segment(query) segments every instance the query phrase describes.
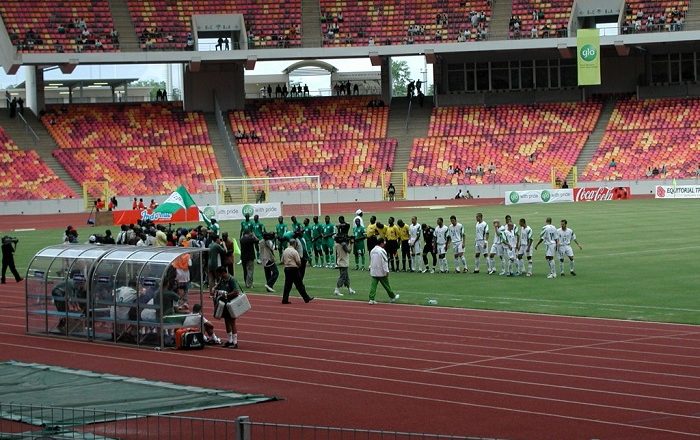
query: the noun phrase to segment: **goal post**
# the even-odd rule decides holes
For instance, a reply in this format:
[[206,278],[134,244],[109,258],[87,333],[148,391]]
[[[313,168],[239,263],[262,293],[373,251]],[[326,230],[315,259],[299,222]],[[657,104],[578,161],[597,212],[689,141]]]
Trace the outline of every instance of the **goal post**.
[[218,206],[270,203],[281,203],[283,215],[321,215],[321,187],[320,176],[257,177],[222,178],[215,181],[216,200]]

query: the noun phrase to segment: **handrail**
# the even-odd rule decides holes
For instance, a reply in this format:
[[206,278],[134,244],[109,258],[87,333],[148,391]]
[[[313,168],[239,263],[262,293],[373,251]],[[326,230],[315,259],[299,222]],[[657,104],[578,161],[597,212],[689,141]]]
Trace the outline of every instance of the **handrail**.
[[407,131],[408,127],[410,118],[412,107],[412,97],[409,97],[408,111],[407,112],[405,123],[405,128]]
[[24,123],[25,127],[25,132],[29,134],[30,134],[33,139],[34,145],[36,145],[39,141],[39,137],[33,128],[32,128],[24,117],[22,113],[18,112],[16,113],[19,119]]
[[223,114],[216,92],[213,92],[214,108],[217,125],[221,136],[224,141],[229,152],[230,157],[232,157],[234,162],[233,164],[238,168],[241,176],[245,176],[246,174],[238,153],[237,146],[230,133],[227,124],[223,117]]

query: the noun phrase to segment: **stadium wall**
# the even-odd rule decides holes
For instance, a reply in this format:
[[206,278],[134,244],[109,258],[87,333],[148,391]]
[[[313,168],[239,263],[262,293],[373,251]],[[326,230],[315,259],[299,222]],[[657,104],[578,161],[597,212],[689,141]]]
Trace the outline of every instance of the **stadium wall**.
[[244,71],[242,63],[220,62],[222,63],[191,63],[183,68],[184,105],[186,110],[192,111],[215,112],[214,95],[215,93],[222,109],[243,109],[245,104],[245,92]]
[[[511,184],[509,185],[459,185],[428,187],[409,187],[407,191],[407,200],[446,200],[453,199],[460,188],[465,193],[468,189],[475,198],[503,198],[506,191],[519,190],[550,189],[550,184]],[[47,215],[59,213],[78,213],[85,212],[83,199],[58,200],[0,201],[0,211],[4,215]],[[367,189],[321,190],[321,204],[359,202],[374,202],[383,200],[383,192],[381,188]],[[633,195],[642,196],[653,194],[656,185],[672,185],[673,179],[633,181],[628,180],[595,182],[579,182],[578,187],[598,187],[602,186],[615,187],[619,186],[630,187]],[[288,192],[270,192],[267,202],[281,202],[289,204],[306,204],[315,203],[310,192],[300,191]],[[212,193],[193,194],[192,196],[200,207],[216,204],[216,194]],[[119,209],[130,209],[134,197],[118,197]],[[136,198],[143,198],[147,205],[152,198],[161,203],[167,196],[162,195],[137,195]],[[677,185],[700,185],[700,178],[677,180]]]

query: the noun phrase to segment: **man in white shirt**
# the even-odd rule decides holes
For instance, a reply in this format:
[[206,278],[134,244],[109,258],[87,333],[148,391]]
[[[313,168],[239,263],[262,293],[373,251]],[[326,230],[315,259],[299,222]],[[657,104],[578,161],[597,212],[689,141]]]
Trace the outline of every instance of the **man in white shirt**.
[[576,243],[581,251],[582,247],[577,240],[574,231],[567,227],[567,219],[561,219],[561,227],[557,231],[559,242],[560,276],[564,276],[564,256],[568,256],[570,267],[570,273],[572,276],[576,276],[573,250],[571,244],[572,241]]
[[476,213],[475,240],[475,266],[474,273],[479,273],[480,269],[480,258],[483,253],[484,258],[488,259],[488,248],[489,228],[487,223],[483,221],[483,213]]
[[434,231],[436,246],[438,257],[438,265],[440,273],[449,273],[449,268],[448,263],[446,259],[446,251],[449,240],[448,228],[444,225],[444,221],[441,217],[437,219],[437,226]]
[[468,273],[468,269],[466,260],[464,256],[464,249],[463,245],[464,241],[464,229],[462,224],[457,222],[456,216],[452,215],[450,218],[450,224],[448,227],[449,238],[453,248],[455,264],[455,272],[460,274],[461,270],[460,265],[463,265],[465,273]]
[[500,273],[509,276],[513,276],[514,272],[517,246],[517,239],[515,234],[514,225],[512,222],[508,222],[502,234],[502,244],[504,249],[504,253],[506,258],[504,271]]
[[532,245],[533,241],[532,234],[532,229],[527,224],[525,218],[520,218],[519,223],[520,227],[517,235],[518,237],[518,248],[517,252],[518,264],[518,274],[522,274],[524,271],[524,265],[523,256],[527,257],[528,267],[526,276],[531,277],[533,265],[532,258]]
[[411,223],[409,226],[409,244],[411,251],[411,257],[413,261],[413,267],[415,272],[419,272],[423,270],[421,268],[422,262],[422,258],[421,254],[422,250],[421,243],[421,237],[422,229],[421,225],[417,221],[417,217],[413,216],[411,219]]
[[372,279],[369,294],[369,305],[378,304],[375,300],[376,295],[377,285],[380,283],[387,293],[392,303],[399,299],[399,295],[394,293],[389,283],[389,269],[387,252],[384,250],[385,244],[384,238],[380,237],[377,240],[377,245],[370,251],[370,275]]
[[553,226],[551,216],[546,219],[546,224],[544,225],[540,234],[540,239],[535,246],[535,251],[543,241],[545,244],[545,257],[550,269],[550,271],[547,277],[548,279],[556,278],[556,268],[553,259],[559,244],[557,229]]

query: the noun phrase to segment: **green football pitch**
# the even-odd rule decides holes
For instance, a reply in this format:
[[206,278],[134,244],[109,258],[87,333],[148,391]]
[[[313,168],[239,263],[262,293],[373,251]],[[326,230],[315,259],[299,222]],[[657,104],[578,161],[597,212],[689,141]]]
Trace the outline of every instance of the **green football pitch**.
[[[440,306],[527,312],[696,324],[700,322],[700,265],[695,255],[700,251],[700,234],[695,234],[694,227],[700,214],[700,202],[693,200],[665,200],[643,199],[630,201],[541,205],[497,206],[423,207],[416,201],[416,207],[380,213],[365,212],[365,222],[373,214],[383,223],[390,216],[409,222],[412,215],[417,215],[419,222],[434,225],[437,217],[444,217],[447,224],[450,215],[454,215],[464,224],[467,235],[466,250],[470,271],[474,266],[473,246],[475,213],[483,212],[485,220],[491,225],[492,220],[510,214],[515,221],[524,216],[532,228],[536,239],[546,217],[550,216],[558,228],[560,219],[567,219],[583,247],[583,251],[574,246],[577,277],[569,276],[567,263],[565,270],[567,276],[549,280],[542,245],[534,256],[534,276],[511,278],[485,274],[483,261],[481,274],[447,274],[393,273],[389,277],[393,289],[401,295],[400,303],[427,304],[432,298]],[[61,242],[63,230],[13,232],[20,239],[16,259],[19,270],[24,272],[32,255],[42,247]],[[306,273],[305,283],[312,296],[332,298],[338,270],[309,268]],[[366,301],[370,280],[368,272],[354,271],[351,264],[350,278],[357,295],[345,295],[342,300]],[[256,265],[253,292],[263,293],[264,277],[262,268]],[[238,236],[240,222],[222,222],[222,229]],[[83,243],[97,228],[83,227],[78,230]],[[380,302],[389,300],[380,287],[377,297]],[[275,288],[280,295],[283,281],[282,274]],[[448,252],[449,267],[454,268],[454,260]],[[354,215],[348,212],[345,217],[350,221]],[[240,266],[236,266],[236,276],[240,276]],[[268,230],[274,221],[267,221]]]

